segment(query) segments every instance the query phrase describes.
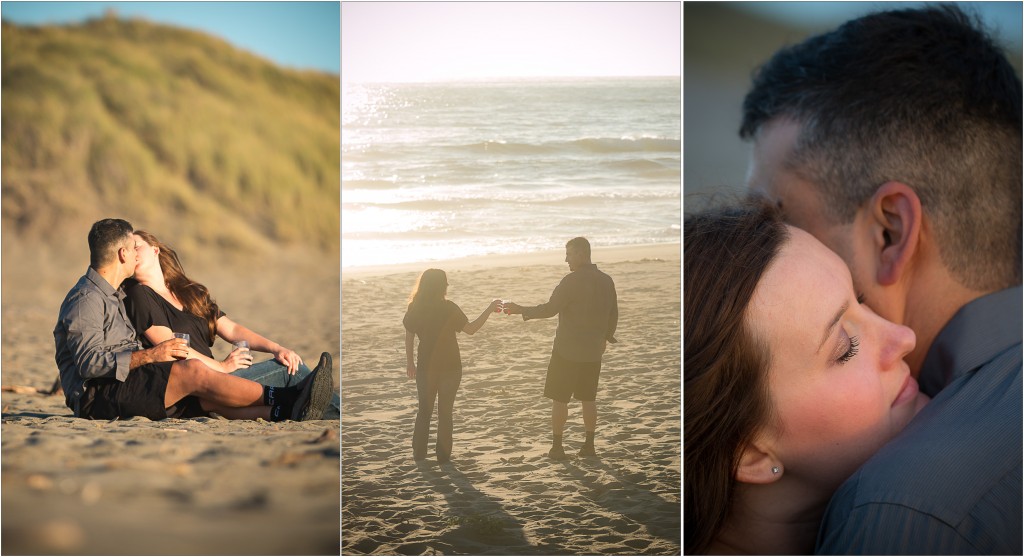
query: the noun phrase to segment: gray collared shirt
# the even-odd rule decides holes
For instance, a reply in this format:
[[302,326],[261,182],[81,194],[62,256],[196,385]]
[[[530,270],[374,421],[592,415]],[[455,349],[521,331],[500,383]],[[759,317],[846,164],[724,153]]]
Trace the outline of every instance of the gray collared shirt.
[[926,356],[920,379],[924,391],[942,388],[901,434],[884,447],[841,486],[831,500],[818,534],[817,554],[929,555],[944,554],[1022,555],[1022,419],[1022,290],[1020,286],[983,296],[964,306],[940,332]]
[[615,343],[614,335],[617,325],[618,314],[616,290],[612,279],[606,274],[598,270],[596,264],[587,264],[565,276],[553,292],[548,302],[537,306],[522,308],[523,319],[549,318],[557,314],[559,318],[553,350],[567,360],[579,362],[600,362],[604,351],[604,342]]
[[83,392],[86,382],[92,379],[108,377],[123,381],[128,377],[132,352],[141,349],[135,330],[127,315],[123,303],[124,293],[116,289],[91,267],[69,292],[62,303],[54,333],[56,351],[55,358],[60,374],[61,383],[65,393],[67,406],[77,413],[77,403]]

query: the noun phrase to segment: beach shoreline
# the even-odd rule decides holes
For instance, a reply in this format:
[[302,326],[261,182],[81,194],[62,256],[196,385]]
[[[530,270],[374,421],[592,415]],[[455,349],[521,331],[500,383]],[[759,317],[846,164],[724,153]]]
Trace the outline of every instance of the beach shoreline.
[[[423,271],[428,268],[438,268],[448,271],[469,271],[490,268],[519,267],[534,265],[564,265],[564,248],[520,253],[479,255],[445,260],[438,260],[355,267],[341,267],[341,277],[343,282],[347,279],[361,279],[372,277]],[[600,267],[603,264],[646,259],[681,260],[681,242],[667,242],[663,243],[608,246],[592,246],[592,261]],[[342,265],[344,265],[344,248],[342,254]]]

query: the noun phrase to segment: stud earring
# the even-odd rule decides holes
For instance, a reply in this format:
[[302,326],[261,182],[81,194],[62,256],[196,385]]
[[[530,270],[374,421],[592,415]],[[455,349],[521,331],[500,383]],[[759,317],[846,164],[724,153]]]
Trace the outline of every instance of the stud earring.
[[780,468],[776,466],[773,466],[771,470],[773,474],[779,474],[780,470]]

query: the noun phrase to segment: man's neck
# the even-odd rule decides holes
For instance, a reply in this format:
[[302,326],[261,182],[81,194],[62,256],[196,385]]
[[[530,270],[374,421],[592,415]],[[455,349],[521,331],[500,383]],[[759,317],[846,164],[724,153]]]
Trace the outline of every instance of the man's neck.
[[94,270],[109,283],[115,291],[118,290],[123,282],[127,277],[122,273],[117,265],[109,265],[99,269]]
[[913,288],[908,289],[906,297],[906,306],[903,324],[909,327],[916,333],[916,346],[905,359],[915,379],[920,376],[922,366],[933,343],[942,330],[962,307],[974,300],[991,292],[971,290],[962,286],[946,273],[931,273],[928,279],[916,282]]

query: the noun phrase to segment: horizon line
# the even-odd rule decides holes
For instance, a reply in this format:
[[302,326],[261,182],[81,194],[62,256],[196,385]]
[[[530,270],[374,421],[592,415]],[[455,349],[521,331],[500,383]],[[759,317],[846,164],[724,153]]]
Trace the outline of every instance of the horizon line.
[[341,81],[342,85],[363,85],[424,84],[478,82],[523,81],[558,80],[584,80],[607,79],[681,79],[680,75],[676,74],[660,75],[592,75],[585,76],[571,75],[553,75],[547,76],[543,75],[531,76],[499,76],[443,78],[408,80],[357,80],[349,81],[345,80],[344,72],[342,72]]

